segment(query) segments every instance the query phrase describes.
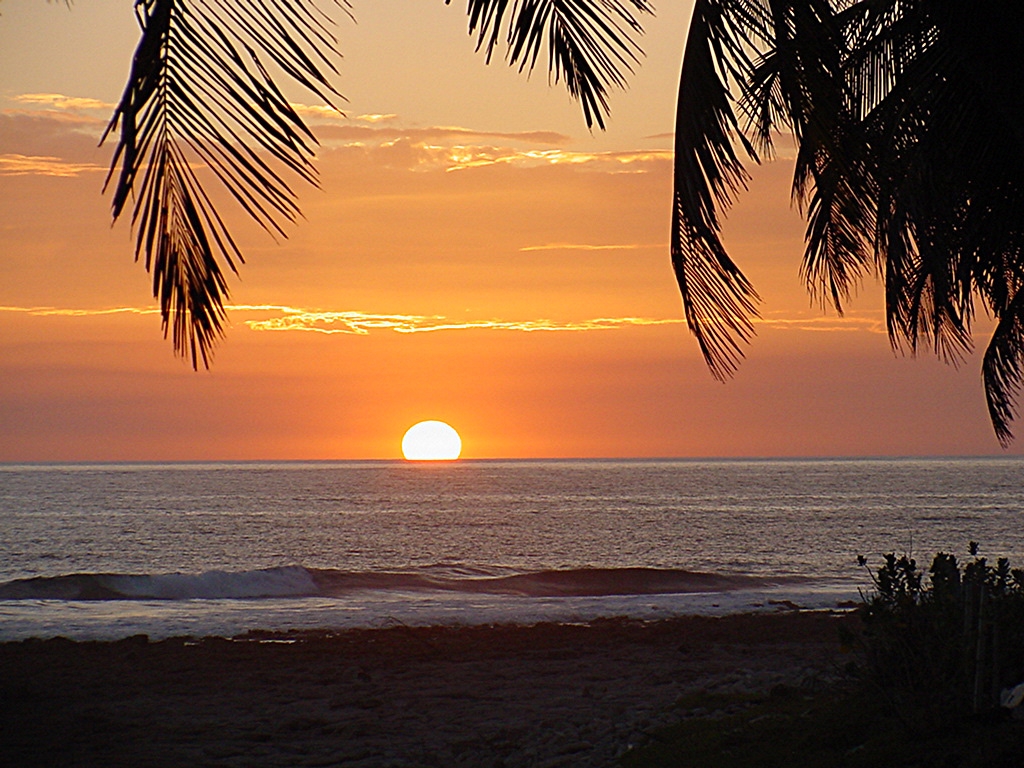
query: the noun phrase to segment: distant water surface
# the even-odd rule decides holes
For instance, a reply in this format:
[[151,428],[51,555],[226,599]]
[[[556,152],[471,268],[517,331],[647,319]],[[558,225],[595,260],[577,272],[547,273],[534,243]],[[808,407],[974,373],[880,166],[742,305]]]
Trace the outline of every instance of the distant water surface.
[[429,465],[394,462],[40,465],[0,465],[0,639],[33,636],[117,637],[127,634],[230,634],[258,628],[377,626],[393,622],[418,623],[573,620],[613,614],[650,618],[674,614],[774,608],[786,601],[818,608],[855,598],[870,580],[855,564],[858,553],[877,563],[882,552],[908,550],[923,560],[939,549],[964,555],[968,540],[981,541],[983,553],[1024,563],[1024,460],[990,459],[687,461],[469,461]]

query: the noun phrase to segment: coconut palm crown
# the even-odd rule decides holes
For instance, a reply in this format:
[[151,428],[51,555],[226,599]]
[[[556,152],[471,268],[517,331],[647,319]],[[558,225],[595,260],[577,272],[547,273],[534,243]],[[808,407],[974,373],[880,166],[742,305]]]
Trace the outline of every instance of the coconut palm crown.
[[719,215],[748,179],[741,157],[755,161],[771,153],[777,132],[791,132],[798,147],[792,193],[808,217],[802,271],[812,294],[841,313],[853,287],[870,272],[884,282],[888,334],[893,347],[915,353],[924,346],[954,364],[971,349],[976,300],[996,322],[981,367],[990,414],[997,437],[1006,445],[1021,383],[1024,348],[1024,142],[1021,20],[1024,8],[1011,0],[972,3],[944,0],[697,0],[685,51],[678,101],[671,252],[689,324],[714,375],[723,379],[734,371],[753,326],[758,296],[721,245]]

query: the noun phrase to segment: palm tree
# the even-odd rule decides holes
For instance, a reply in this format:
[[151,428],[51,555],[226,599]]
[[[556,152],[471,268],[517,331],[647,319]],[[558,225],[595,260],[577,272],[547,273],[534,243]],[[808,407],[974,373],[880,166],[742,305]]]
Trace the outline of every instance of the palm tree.
[[[1024,371],[1024,274],[1024,143],[1022,134],[1019,24],[1024,11],[1015,0],[989,0],[981,4],[944,0],[696,0],[684,55],[677,110],[671,254],[688,323],[714,376],[726,379],[737,367],[754,329],[758,296],[720,241],[720,214],[749,180],[743,162],[771,155],[778,132],[791,132],[798,148],[792,191],[809,219],[803,271],[812,294],[841,313],[854,285],[873,271],[884,280],[889,338],[896,349],[930,348],[954,363],[970,349],[976,298],[997,323],[982,366],[995,434],[1006,444]],[[142,36],[125,93],[107,131],[120,130],[111,170],[115,219],[135,195],[136,256],[151,270],[166,333],[170,329],[176,351],[204,364],[221,333],[227,287],[221,263],[234,270],[243,257],[192,166],[203,162],[258,225],[279,235],[299,211],[284,171],[316,184],[311,158],[316,140],[268,74],[265,60],[332,106],[342,99],[329,81],[336,45],[326,15],[310,0],[136,0]],[[653,10],[645,0],[468,0],[469,29],[489,62],[499,46],[510,65],[531,71],[545,50],[548,70],[580,102],[588,127],[604,128],[609,88],[622,86],[640,56],[638,16]]]

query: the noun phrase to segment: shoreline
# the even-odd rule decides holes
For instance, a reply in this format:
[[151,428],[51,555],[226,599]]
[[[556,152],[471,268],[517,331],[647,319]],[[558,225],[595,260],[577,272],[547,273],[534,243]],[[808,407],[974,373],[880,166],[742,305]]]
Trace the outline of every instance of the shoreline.
[[838,626],[856,620],[849,613],[792,611],[707,617],[689,616],[647,621],[604,619],[574,624],[393,627],[333,631],[251,632],[232,638],[174,638],[152,642],[142,636],[117,641],[25,640],[0,643],[0,730],[3,752],[18,766],[54,765],[369,766],[604,766],[682,715],[672,707],[683,696],[696,693],[765,694],[777,686],[812,688],[831,684],[843,663]]
[[[691,616],[721,616],[744,613],[774,613],[780,610],[840,611],[857,605],[858,587],[853,583],[823,580],[815,582],[775,583],[716,591],[634,592],[625,594],[530,596],[455,590],[410,590],[398,589],[354,590],[351,594],[338,596],[241,597],[94,599],[0,599],[0,643],[62,636],[75,641],[115,641],[136,635],[147,635],[152,641],[178,637],[237,636],[255,628],[268,631],[342,631],[387,628],[394,625],[417,627],[466,627],[510,624],[585,623],[611,618],[648,622]],[[50,580],[61,586],[81,586],[59,577]],[[643,574],[662,577],[661,570]],[[734,574],[710,574],[732,579]],[[86,581],[100,579],[86,573]]]

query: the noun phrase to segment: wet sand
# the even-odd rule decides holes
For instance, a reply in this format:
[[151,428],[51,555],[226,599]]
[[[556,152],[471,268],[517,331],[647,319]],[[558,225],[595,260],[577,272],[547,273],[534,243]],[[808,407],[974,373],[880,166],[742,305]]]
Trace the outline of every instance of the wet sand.
[[0,756],[11,766],[404,766],[542,767],[609,766],[623,752],[682,715],[672,707],[682,695],[697,692],[765,692],[778,685],[813,687],[827,684],[845,660],[838,644],[838,623],[851,619],[824,613],[787,613],[717,617],[691,617],[648,623],[606,619],[593,624],[355,630],[333,633],[251,634],[230,640],[179,638],[151,643],[141,637],[110,643],[51,640],[0,644]]

